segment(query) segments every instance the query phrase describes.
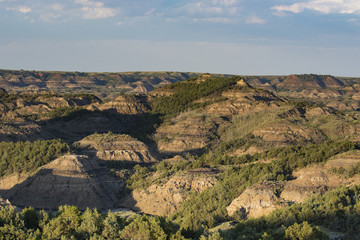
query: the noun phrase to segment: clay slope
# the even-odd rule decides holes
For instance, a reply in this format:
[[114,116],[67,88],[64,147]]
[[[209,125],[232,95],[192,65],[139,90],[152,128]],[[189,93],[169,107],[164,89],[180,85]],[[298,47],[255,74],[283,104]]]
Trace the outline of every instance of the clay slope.
[[150,107],[146,95],[132,95],[134,96],[126,95],[120,95],[120,96],[110,101],[103,104],[95,104],[88,107],[88,109],[94,110],[95,109],[100,110],[104,110],[113,111],[122,114],[136,114],[149,112],[151,108]]
[[351,177],[347,177],[344,175],[334,174],[333,171],[340,168],[349,169],[357,164],[360,164],[360,152],[357,150],[341,154],[333,157],[323,165],[314,165],[292,172],[295,179],[285,182],[263,182],[255,185],[245,190],[240,196],[233,200],[231,204],[227,207],[228,215],[231,216],[237,215],[242,218],[257,217],[267,215],[276,209],[284,207],[295,202],[302,202],[315,194],[320,194],[334,189],[343,185],[348,186],[360,183],[360,176],[356,175]]
[[278,146],[280,145],[297,144],[307,142],[311,142],[315,143],[320,141],[324,139],[323,134],[317,130],[306,127],[307,126],[296,125],[284,120],[281,121],[273,122],[260,127],[253,131],[253,135],[262,139],[264,142],[273,143]]
[[198,114],[193,112],[189,112],[187,113],[183,113],[173,119],[171,124],[165,124],[159,127],[156,131],[155,138],[157,141],[157,147],[160,152],[172,155],[181,154],[185,154],[188,152],[193,152],[200,151],[209,144],[212,138],[216,132],[218,127],[223,121],[221,118],[217,117],[207,116],[202,114]]
[[101,160],[108,161],[116,161],[133,164],[136,163],[153,163],[158,162],[151,151],[146,144],[128,135],[107,133],[108,134],[94,134],[87,137],[78,142],[80,148],[84,150],[89,154],[96,154],[96,157]]
[[237,215],[239,215],[235,217],[245,218],[265,216],[275,210],[287,205],[279,196],[278,189],[281,189],[281,183],[262,182],[262,183],[253,186],[245,190],[238,198],[234,199],[231,203],[227,208],[228,215],[234,217]]
[[174,176],[169,179],[163,184],[154,184],[147,188],[134,190],[130,196],[126,198],[122,205],[135,210],[139,210],[144,213],[163,216],[164,215],[171,215],[179,208],[182,202],[186,200],[191,192],[195,192],[199,193],[209,187],[213,187],[216,183],[216,179],[212,172],[200,171],[197,172],[193,171]]
[[219,129],[230,124],[232,119],[236,117],[244,114],[270,111],[278,108],[285,103],[285,100],[267,91],[255,89],[249,86],[242,80],[230,89],[222,92],[219,96],[210,96],[197,100],[196,103],[208,103],[204,107],[194,110],[190,110],[180,113],[168,122],[157,128],[154,137],[157,142],[158,150],[163,153],[173,155],[199,152],[210,144],[212,140],[218,138],[218,133]]
[[280,196],[288,201],[302,202],[314,194],[321,193],[333,189],[342,185],[347,186],[360,183],[360,176],[356,175],[350,178],[346,178],[346,176],[339,175],[333,174],[331,170],[340,168],[347,169],[360,163],[360,151],[353,151],[335,156],[331,159],[323,166],[316,165],[304,168],[294,172],[293,176],[297,178],[285,184],[283,191]]
[[[122,179],[118,178],[111,174],[105,169],[100,167],[98,163],[93,159],[80,155],[67,155],[57,159],[50,163],[42,167],[32,176],[8,190],[2,190],[0,194],[4,197],[9,199],[15,206],[32,206],[36,208],[47,209],[57,209],[57,206],[67,204],[74,205],[83,210],[87,207],[101,209],[111,209],[118,206],[118,200],[117,196],[124,187],[124,183]],[[2,182],[6,182],[5,178]]]
[[255,89],[251,87],[240,89],[240,90],[236,88],[226,91],[221,94],[222,101],[216,102],[205,107],[203,111],[204,113],[220,115],[227,116],[232,116],[249,112],[257,112],[275,108],[282,104],[285,100],[270,92],[258,89]]

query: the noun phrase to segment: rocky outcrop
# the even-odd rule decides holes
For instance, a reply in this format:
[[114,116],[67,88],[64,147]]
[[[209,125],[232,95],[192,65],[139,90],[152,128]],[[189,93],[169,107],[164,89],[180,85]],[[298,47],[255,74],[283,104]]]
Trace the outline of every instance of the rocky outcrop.
[[245,218],[265,216],[275,210],[288,205],[278,196],[282,187],[282,183],[263,182],[246,189],[240,196],[233,200],[227,208],[228,215],[234,217],[235,214],[240,214],[239,218]]
[[18,184],[20,184],[26,180],[30,175],[29,173],[27,174],[26,174],[15,173],[8,176],[0,178],[0,191],[3,190],[8,190],[12,188]]
[[27,106],[17,109],[16,112],[21,115],[39,115],[49,113],[47,112],[51,111],[51,107],[50,109],[46,104],[36,104],[28,106]]
[[[319,167],[309,167],[297,171],[292,174],[297,179],[289,181],[285,184],[284,189],[280,196],[288,201],[295,202],[302,202],[313,195],[319,193],[323,193],[331,189],[333,189],[337,186],[339,186],[336,180],[339,180],[338,177],[329,178],[328,174]],[[333,178],[336,178],[334,182]]]
[[314,108],[308,108],[306,109],[306,113],[304,114],[306,118],[310,118],[320,116],[326,115],[330,115],[330,113],[328,109],[321,107],[316,107]]
[[218,126],[222,120],[219,118],[206,117],[208,116],[201,114],[192,111],[188,111],[190,112],[183,113],[172,119],[170,124],[165,124],[159,127],[156,131],[155,138],[157,141],[158,150],[161,152],[171,154],[183,154],[190,151],[197,151],[203,149],[210,142],[211,138],[216,132]]
[[293,172],[293,175],[296,179],[289,181],[285,184],[284,189],[281,194],[281,197],[289,201],[296,202],[302,202],[308,198],[315,194],[322,193],[329,190],[334,189],[339,186],[344,185],[346,186],[360,183],[360,176],[356,175],[351,178],[345,178],[345,176],[340,176],[331,174],[330,168],[348,168],[355,165],[360,162],[360,155],[358,151],[354,151],[336,156],[329,160],[324,166],[316,165],[304,168]]
[[351,111],[360,109],[360,103],[356,101],[352,101],[348,102],[340,101],[332,100],[334,101],[329,101],[326,106],[335,110],[340,111]]
[[271,82],[269,80],[260,78],[255,78],[250,80],[249,79],[249,83],[252,87],[257,88],[259,88],[271,91],[275,91],[275,87],[271,85]]
[[97,109],[102,110],[109,110],[114,111],[121,114],[136,114],[148,112],[150,111],[150,107],[146,96],[142,95],[135,95],[131,96],[127,95],[121,95],[111,101],[107,102],[103,104],[94,105]]
[[131,196],[126,199],[122,204],[127,207],[149,214],[162,216],[165,215],[170,215],[176,211],[184,200],[186,200],[191,192],[201,192],[207,188],[215,185],[216,181],[215,177],[211,174],[201,173],[203,174],[185,174],[171,177],[170,179],[163,184],[154,184],[143,190],[134,190]]
[[334,168],[344,168],[346,169],[354,166],[359,163],[360,163],[360,151],[356,150],[352,151],[351,151],[335,156],[326,162],[325,166],[325,169]]
[[318,130],[309,128],[301,125],[296,125],[291,123],[287,121],[277,121],[258,128],[253,131],[253,136],[260,137],[263,141],[276,144],[277,145],[289,144],[293,144],[307,142],[318,142],[325,137]]
[[283,89],[295,91],[298,91],[306,88],[309,89],[317,89],[334,88],[341,87],[345,84],[342,81],[331,76],[327,76],[310,74],[305,74],[303,75],[291,75],[288,77],[282,82],[277,85],[278,88]]
[[243,86],[239,89],[235,88],[231,90],[223,92],[221,96],[222,100],[220,101],[216,101],[212,104],[209,105],[204,108],[203,113],[210,114],[226,116],[233,116],[238,114],[242,114],[248,112],[259,112],[268,109],[278,108],[280,104],[285,101],[271,92],[252,88],[247,86]]
[[327,99],[336,98],[340,97],[344,95],[344,93],[338,90],[334,89],[315,89],[307,88],[303,90],[298,92],[292,92],[288,95],[293,98],[304,98],[323,99]]
[[348,186],[360,183],[360,176],[356,175],[351,178],[345,178],[345,176],[340,176],[332,174],[329,170],[333,168],[348,168],[360,163],[360,151],[351,151],[347,153],[338,155],[329,160],[325,165],[314,165],[292,172],[295,179],[283,183],[263,182],[246,189],[240,196],[233,200],[227,208],[228,215],[237,218],[244,218],[265,216],[277,209],[287,206],[292,203],[297,202],[303,202],[315,194],[320,194],[338,187],[342,185]]
[[110,161],[120,161],[126,163],[153,163],[158,161],[151,152],[149,148],[144,143],[133,138],[128,135],[114,134],[95,134],[87,137],[78,142],[81,149],[88,149],[95,152],[97,157],[101,160]]
[[[57,159],[50,163],[40,168],[35,174],[18,184],[7,190],[0,191],[2,196],[8,198],[15,206],[32,206],[36,208],[47,209],[57,209],[58,206],[67,204],[74,205],[83,210],[87,208],[109,209],[116,208],[119,204],[117,196],[122,190],[124,186],[124,180],[116,177],[103,168],[101,168],[95,160],[79,155],[67,155]],[[7,181],[4,178],[2,182]]]
[[263,90],[254,89],[241,79],[229,90],[222,92],[220,96],[210,96],[197,100],[196,103],[206,104],[205,107],[198,109],[180,113],[165,124],[161,125],[156,131],[154,135],[159,151],[166,154],[185,154],[188,152],[201,152],[213,139],[218,137],[218,130],[224,127],[234,117],[238,115],[252,113],[261,112],[274,109],[278,109],[285,101],[285,100],[270,92]]
[[50,97],[45,96],[41,96],[34,101],[39,102],[40,102],[47,105],[48,106],[53,109],[59,108],[70,107],[79,107],[88,105],[92,103],[93,102],[100,102],[100,100],[95,98],[96,99],[91,99],[84,97],[79,97],[67,98],[58,96]]
[[4,199],[0,197],[0,207],[7,207],[12,206],[9,200],[8,199]]

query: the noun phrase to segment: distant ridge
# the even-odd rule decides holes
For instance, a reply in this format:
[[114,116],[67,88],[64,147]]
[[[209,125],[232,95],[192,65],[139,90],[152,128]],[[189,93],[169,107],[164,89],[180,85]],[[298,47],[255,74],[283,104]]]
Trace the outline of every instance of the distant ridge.
[[288,77],[282,82],[277,85],[277,88],[281,88],[283,89],[296,91],[306,89],[304,88],[319,89],[334,88],[341,87],[345,84],[340,80],[332,76],[328,75],[303,74],[301,75],[291,75]]
[[191,77],[199,77],[201,73],[160,72],[132,72],[110,73],[93,73],[73,72],[43,71],[4,70],[0,70],[0,88],[13,92],[36,91],[54,91],[59,92],[79,90],[89,91],[100,88],[102,93],[107,94],[115,91],[118,92],[136,92],[138,93],[150,91],[159,86],[185,80]]

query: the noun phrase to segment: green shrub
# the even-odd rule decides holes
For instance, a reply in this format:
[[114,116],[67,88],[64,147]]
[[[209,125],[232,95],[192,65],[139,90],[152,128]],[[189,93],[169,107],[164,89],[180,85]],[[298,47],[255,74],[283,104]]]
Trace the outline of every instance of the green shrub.
[[173,84],[163,87],[165,90],[167,89],[174,92],[171,96],[167,96],[161,97],[155,101],[152,112],[171,116],[175,114],[190,108],[196,108],[204,106],[204,104],[197,103],[193,103],[194,101],[199,99],[210,95],[214,95],[218,96],[221,92],[226,90],[235,85],[240,78],[238,77],[232,77],[230,78],[221,78],[209,79],[203,82],[198,82],[190,79],[186,81]]
[[315,227],[310,225],[307,221],[305,221],[300,224],[296,223],[289,227],[285,230],[285,239],[290,240],[324,240],[329,239],[327,235],[321,231],[319,227]]
[[35,170],[39,167],[70,151],[70,148],[67,144],[60,140],[52,139],[54,140],[39,140],[32,142],[28,141],[10,142],[0,142],[0,176],[8,175],[13,173],[30,172]]

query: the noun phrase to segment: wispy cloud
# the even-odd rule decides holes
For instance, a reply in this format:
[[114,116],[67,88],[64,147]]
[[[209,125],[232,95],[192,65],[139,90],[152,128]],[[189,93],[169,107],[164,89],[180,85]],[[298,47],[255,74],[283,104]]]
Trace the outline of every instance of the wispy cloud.
[[53,3],[55,4],[50,5],[50,9],[52,9],[54,11],[62,11],[64,9],[64,5],[57,3]]
[[265,24],[266,22],[265,20],[260,18],[256,16],[252,16],[248,18],[247,18],[245,22],[247,24]]
[[247,5],[243,3],[251,0],[187,0],[164,4],[163,1],[157,0],[152,1],[144,0],[124,0],[120,1],[106,0],[34,0],[30,1],[26,0],[0,0],[1,5],[8,10],[20,12],[27,15],[23,16],[33,21],[58,22],[64,22],[79,18],[87,20],[93,20],[114,17],[114,24],[121,22],[124,26],[128,25],[153,21],[176,22],[183,22],[224,23],[222,24],[235,23],[260,24],[267,23],[264,19],[251,15],[248,18],[243,9]]
[[272,9],[281,12],[289,12],[298,13],[302,12],[306,10],[312,10],[320,12],[324,14],[336,13],[341,14],[360,14],[360,0],[312,0],[305,2],[299,2],[289,5],[277,5],[272,7]]
[[225,23],[229,23],[234,22],[234,18],[238,17],[241,10],[240,3],[239,5],[238,0],[195,0],[189,1],[181,6],[180,6],[172,10],[176,13],[177,17],[181,16],[187,18],[191,19],[196,22],[210,22]]
[[95,19],[112,17],[116,15],[116,10],[112,8],[106,7],[105,7],[103,2],[84,0],[75,0],[75,3],[83,5],[81,9],[83,13],[83,18],[86,19]]
[[15,7],[9,7],[5,9],[8,10],[17,11],[23,13],[28,13],[32,11],[33,10],[29,7],[25,6],[19,6]]
[[229,23],[233,21],[229,18],[223,17],[211,17],[209,18],[194,18],[193,21],[196,22],[206,22],[223,23]]
[[81,0],[61,0],[63,1],[55,0],[51,1],[39,0],[28,1],[24,0],[0,0],[0,2],[6,10],[20,12],[25,14],[32,13],[27,15],[32,21],[36,20],[47,21],[52,21],[56,19],[68,20],[75,18],[92,19],[96,19],[107,18],[112,17],[118,14],[120,8],[115,5],[117,7],[110,7],[106,5],[104,1]]

